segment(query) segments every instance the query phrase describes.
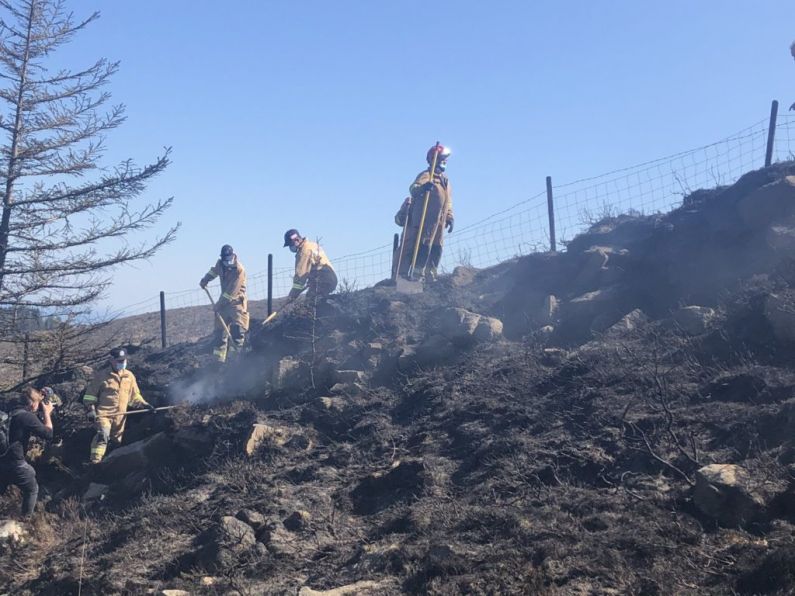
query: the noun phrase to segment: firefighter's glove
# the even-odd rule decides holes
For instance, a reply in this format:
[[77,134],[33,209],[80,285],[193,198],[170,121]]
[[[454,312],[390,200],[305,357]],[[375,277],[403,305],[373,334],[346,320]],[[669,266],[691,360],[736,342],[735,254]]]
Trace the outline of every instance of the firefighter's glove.
[[199,284],[202,289],[206,289],[207,285],[207,282],[203,279],[201,279]]
[[790,106],[789,110],[791,111],[795,111],[795,103],[794,103]]
[[435,186],[433,182],[430,181],[423,184],[422,188],[422,192],[429,192],[433,191]]
[[446,225],[448,234],[453,232],[454,225],[454,221],[453,220],[449,220]]
[[90,409],[87,413],[87,420],[90,422],[96,422],[97,418],[97,414],[95,410],[94,409]]
[[143,407],[150,413],[155,413],[156,409],[152,404],[148,404],[148,403]]

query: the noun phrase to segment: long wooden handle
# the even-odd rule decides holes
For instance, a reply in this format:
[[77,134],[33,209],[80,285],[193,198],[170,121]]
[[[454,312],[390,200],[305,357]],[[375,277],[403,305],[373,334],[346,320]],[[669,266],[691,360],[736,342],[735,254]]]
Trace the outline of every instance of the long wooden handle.
[[[431,190],[425,192],[423,208],[419,226],[418,233],[413,252],[410,266],[408,272],[408,277],[412,276],[415,266],[423,231],[427,210]],[[428,181],[433,182],[435,171],[439,153],[438,148],[441,144],[437,141],[434,149],[434,155],[429,170],[430,179]]]
[[[216,316],[228,338],[231,339],[232,337],[230,330],[228,326],[224,320],[218,312],[214,310]],[[215,309],[215,302],[212,297],[207,287],[203,288],[207,295],[214,309]]]

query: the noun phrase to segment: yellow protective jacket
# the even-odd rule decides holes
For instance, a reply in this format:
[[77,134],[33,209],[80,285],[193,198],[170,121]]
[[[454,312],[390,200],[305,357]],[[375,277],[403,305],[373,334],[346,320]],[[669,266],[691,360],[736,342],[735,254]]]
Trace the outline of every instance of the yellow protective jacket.
[[102,415],[124,414],[130,405],[137,406],[144,406],[149,404],[143,398],[133,373],[126,369],[118,372],[105,368],[96,372],[86,388],[83,398],[83,404],[96,406],[97,412]]
[[[452,192],[449,180],[444,173],[435,173],[433,177],[434,188],[430,193],[421,238],[423,244],[442,245],[444,227],[454,220],[452,197]],[[419,229],[422,215],[425,194],[422,190],[422,186],[431,179],[429,171],[424,169],[415,179],[409,189],[412,199],[410,207],[406,207],[408,214],[408,224],[409,228]]]
[[306,288],[311,273],[326,267],[334,271],[330,261],[323,250],[317,243],[305,238],[298,247],[295,258],[295,272],[292,289],[299,293]]
[[224,267],[220,259],[212,266],[202,279],[201,283],[205,285],[217,277],[220,277],[222,295],[218,302],[224,301],[233,304],[242,304],[247,311],[247,304],[246,287],[247,279],[245,269],[238,259],[234,268]]

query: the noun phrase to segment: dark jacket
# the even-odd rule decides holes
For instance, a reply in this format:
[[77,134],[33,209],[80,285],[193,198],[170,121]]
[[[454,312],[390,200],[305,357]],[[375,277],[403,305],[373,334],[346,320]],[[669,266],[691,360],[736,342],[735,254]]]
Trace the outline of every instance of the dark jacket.
[[31,436],[39,437],[45,440],[52,440],[52,430],[48,428],[40,421],[35,412],[24,409],[19,409],[12,412],[9,431],[9,441],[10,445],[9,450],[4,458],[8,461],[15,461],[24,460],[28,448],[28,444]]

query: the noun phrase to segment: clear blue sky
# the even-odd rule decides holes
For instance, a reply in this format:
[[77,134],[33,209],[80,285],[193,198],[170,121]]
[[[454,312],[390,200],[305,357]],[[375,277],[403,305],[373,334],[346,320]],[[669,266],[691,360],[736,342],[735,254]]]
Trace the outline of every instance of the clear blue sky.
[[162,146],[173,146],[173,164],[147,191],[149,199],[174,195],[176,203],[166,219],[183,223],[178,239],[150,262],[117,270],[108,303],[117,308],[172,290],[195,287],[225,242],[232,244],[251,273],[265,269],[267,252],[274,252],[277,266],[289,266],[293,257],[281,246],[284,229],[295,227],[311,237],[321,238],[331,258],[388,243],[396,228],[391,220],[415,175],[424,167],[424,152],[437,139],[453,148],[448,170],[455,189],[457,225],[463,226],[542,190],[546,174],[562,183],[709,143],[764,118],[774,97],[781,100],[783,111],[795,98],[795,66],[788,49],[795,36],[795,2],[722,0],[507,2],[461,1],[325,1],[85,0],[71,4],[78,17],[96,9],[103,15],[58,56],[76,67],[102,56],[122,62],[111,86],[114,101],[126,103],[128,122],[108,138],[107,164],[129,157],[140,163],[153,159]]

